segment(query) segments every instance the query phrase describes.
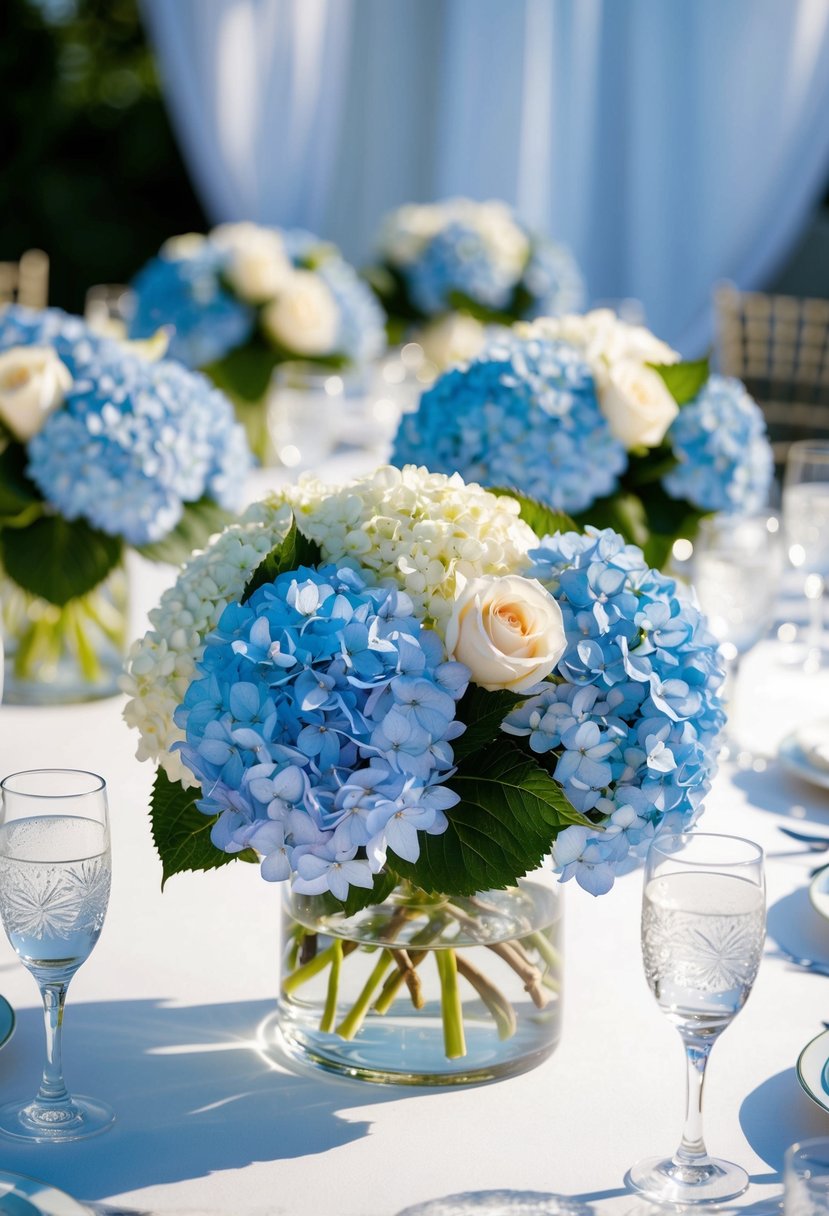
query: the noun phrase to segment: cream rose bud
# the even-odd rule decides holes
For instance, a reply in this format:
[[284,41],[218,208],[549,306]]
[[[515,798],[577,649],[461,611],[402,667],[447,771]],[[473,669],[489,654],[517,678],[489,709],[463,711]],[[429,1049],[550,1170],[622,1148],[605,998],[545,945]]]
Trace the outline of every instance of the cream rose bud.
[[17,440],[26,442],[39,432],[50,414],[60,406],[73,382],[70,371],[51,347],[21,346],[12,348],[0,354],[0,420]]
[[679,411],[678,406],[660,375],[654,370],[635,360],[623,360],[611,365],[600,387],[600,402],[602,410],[614,435],[629,450],[640,447],[652,448],[660,443]]
[[440,370],[444,370],[455,364],[465,363],[476,356],[482,349],[486,340],[486,332],[484,326],[476,319],[466,314],[451,312],[425,326],[418,332],[417,339],[428,360]]
[[551,673],[565,650],[566,642],[562,613],[557,602],[538,581],[515,575],[472,579],[460,587],[446,631],[446,646],[449,657],[467,665],[474,682],[487,690],[507,689],[519,693],[529,690]]
[[318,274],[304,269],[292,272],[278,298],[263,309],[261,320],[265,333],[284,348],[302,355],[327,355],[335,352],[339,329],[339,309],[332,293]]
[[240,298],[251,303],[264,303],[275,298],[293,272],[292,264],[286,253],[283,241],[279,233],[252,223],[243,222],[220,225],[211,232],[211,239],[214,244],[227,251],[229,257],[224,273],[230,285]]

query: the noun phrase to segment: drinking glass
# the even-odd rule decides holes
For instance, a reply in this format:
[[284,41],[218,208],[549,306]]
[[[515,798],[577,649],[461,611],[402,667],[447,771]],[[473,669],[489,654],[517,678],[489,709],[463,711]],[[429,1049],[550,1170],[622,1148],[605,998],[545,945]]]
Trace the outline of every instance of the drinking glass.
[[730,749],[739,757],[749,754],[739,746],[740,733],[737,727],[738,680],[741,660],[767,633],[773,621],[783,568],[783,557],[778,518],[767,513],[745,516],[718,515],[701,520],[693,551],[693,582],[700,605],[717,640],[728,671],[729,735]]
[[136,300],[134,292],[125,284],[99,284],[91,287],[86,291],[84,318],[90,328],[99,335],[121,340],[126,337],[135,312]]
[[809,603],[810,615],[807,639],[807,663],[811,666],[819,665],[821,660],[824,617],[824,595],[829,569],[829,441],[807,440],[793,443],[789,448],[784,477],[782,504],[789,559],[792,565],[804,574],[804,593]]
[[290,361],[277,366],[272,374],[267,403],[267,422],[273,449],[278,463],[297,472],[315,468],[335,451],[349,425],[358,417],[366,399],[367,387],[363,376],[357,371],[346,371],[306,362]]
[[28,1142],[61,1142],[85,1138],[109,1127],[114,1119],[112,1110],[97,1099],[69,1095],[64,1082],[61,1063],[61,1030],[65,997],[70,980],[96,944],[104,921],[110,891],[111,863],[105,780],[91,772],[50,768],[10,774],[0,784],[0,916],[9,941],[38,984],[43,1002],[46,1034],[46,1058],[41,1084],[34,1100],[15,1101],[0,1107],[0,1132]]
[[712,1045],[745,1003],[757,974],[764,942],[765,902],[762,848],[748,840],[731,836],[692,832],[659,834],[651,844],[645,868],[642,920],[642,948],[646,978],[663,1013],[676,1026],[684,1045],[687,1064],[686,1121],[680,1145],[673,1157],[644,1159],[632,1167],[627,1176],[628,1184],[656,1202],[687,1205],[723,1202],[744,1193],[749,1177],[740,1166],[708,1156],[703,1137],[702,1102],[705,1071]]
[[786,1152],[784,1162],[784,1216],[829,1216],[829,1138],[813,1138],[791,1145]]

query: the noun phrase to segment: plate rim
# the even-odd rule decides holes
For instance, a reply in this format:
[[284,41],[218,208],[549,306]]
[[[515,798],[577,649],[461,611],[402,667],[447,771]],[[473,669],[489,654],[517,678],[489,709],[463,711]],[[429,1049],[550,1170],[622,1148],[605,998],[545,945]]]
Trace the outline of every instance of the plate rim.
[[798,740],[799,729],[791,732],[782,739],[778,746],[777,757],[785,769],[802,780],[823,789],[829,790],[829,773],[813,766],[808,760]]
[[6,997],[0,994],[0,1009],[1,1011],[4,1007],[8,1014],[9,1020],[8,1032],[4,1035],[0,1034],[0,1048],[4,1046],[13,1035],[16,1025],[16,1015],[13,1007]]
[[[823,918],[829,920],[829,908],[825,909],[819,905],[815,897],[817,889],[822,880],[829,878],[829,864],[827,867],[819,871],[810,881],[808,887],[808,894],[810,902],[815,911]],[[828,905],[829,903],[829,889],[825,892]]]
[[806,1079],[804,1075],[803,1065],[804,1059],[820,1040],[825,1040],[827,1044],[827,1056],[821,1069],[825,1068],[829,1054],[829,1029],[825,1029],[813,1038],[804,1046],[799,1055],[796,1066],[796,1075],[799,1083],[807,1096],[823,1109],[829,1112],[829,1092],[820,1097]]
[[[66,1200],[70,1205],[74,1205],[74,1210],[66,1212],[65,1216],[91,1216],[90,1209],[68,1193],[53,1184],[31,1176],[0,1167],[0,1182],[4,1175],[8,1178],[33,1183],[44,1190],[47,1195],[50,1193],[61,1200]],[[18,1191],[18,1197],[28,1201],[35,1206],[31,1195],[22,1194]],[[38,1207],[38,1211],[42,1211],[44,1216],[51,1216],[48,1212]],[[7,1191],[6,1195],[15,1193]]]

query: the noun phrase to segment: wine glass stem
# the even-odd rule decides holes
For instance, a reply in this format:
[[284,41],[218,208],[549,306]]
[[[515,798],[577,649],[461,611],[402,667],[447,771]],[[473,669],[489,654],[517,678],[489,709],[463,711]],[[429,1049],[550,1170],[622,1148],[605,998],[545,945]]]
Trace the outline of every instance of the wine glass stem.
[[43,1003],[46,1041],[46,1058],[40,1086],[35,1101],[38,1105],[47,1106],[51,1108],[68,1106],[71,1099],[63,1078],[61,1048],[61,1038],[63,1014],[68,982],[53,982],[39,983]]
[[809,603],[809,619],[808,650],[810,659],[819,659],[821,651],[824,620],[824,600],[826,580],[818,574],[811,574],[808,579],[806,592]]
[[725,661],[726,679],[724,689],[727,717],[725,736],[729,755],[736,754],[740,749],[741,733],[739,727],[739,683],[742,657],[741,653],[735,653]]
[[683,1038],[685,1048],[687,1071],[686,1116],[681,1143],[674,1157],[674,1163],[678,1166],[696,1166],[708,1159],[703,1137],[702,1104],[705,1073],[712,1044],[700,1042],[700,1040]]

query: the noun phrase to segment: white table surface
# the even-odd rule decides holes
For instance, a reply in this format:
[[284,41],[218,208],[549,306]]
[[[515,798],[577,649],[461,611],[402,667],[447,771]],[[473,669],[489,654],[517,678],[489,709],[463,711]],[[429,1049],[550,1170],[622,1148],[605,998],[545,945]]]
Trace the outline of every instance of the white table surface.
[[[594,1205],[599,1212],[626,1213],[639,1205],[623,1187],[624,1170],[640,1156],[673,1151],[679,1139],[684,1105],[684,1068],[679,1037],[660,1014],[643,978],[638,939],[641,874],[630,874],[599,900],[569,884],[565,899],[566,993],[562,1042],[552,1057],[530,1073],[490,1085],[450,1091],[377,1086],[291,1070],[259,1050],[258,1029],[273,1011],[277,984],[276,944],[279,891],[245,866],[172,878],[163,894],[146,812],[154,769],[133,759],[136,739],[122,721],[120,700],[58,709],[0,708],[0,774],[29,767],[66,766],[93,769],[109,782],[115,877],[108,916],[98,947],[72,982],[65,1021],[64,1060],[69,1087],[105,1098],[117,1111],[115,1129],[86,1143],[31,1148],[0,1139],[0,1166],[42,1178],[82,1198],[122,1202],[146,1212],[219,1212],[242,1216],[392,1216],[411,1204],[458,1192],[491,1189],[554,1192]],[[777,941],[800,953],[829,960],[829,928],[807,901],[807,872],[815,863],[775,829],[797,818],[829,833],[829,792],[799,781],[772,762],[762,774],[724,767],[715,781],[701,827],[753,837],[768,849],[769,938],[764,962],[750,1001],[713,1053],[706,1093],[706,1134],[710,1150],[744,1164],[753,1180],[741,1207],[779,1196],[782,1153],[799,1136],[829,1134],[829,1118],[800,1090],[794,1070],[799,1052],[829,1017],[829,979],[795,970],[777,952]],[[765,642],[748,659],[742,685],[745,734],[768,748],[794,724],[829,714],[829,674],[809,677],[780,663],[782,648]],[[0,1053],[0,1102],[35,1091],[42,1059],[43,1035],[36,988],[3,937],[0,943],[0,988],[17,1010],[17,1030]],[[144,566],[135,592],[139,614],[156,601],[166,575]]]

